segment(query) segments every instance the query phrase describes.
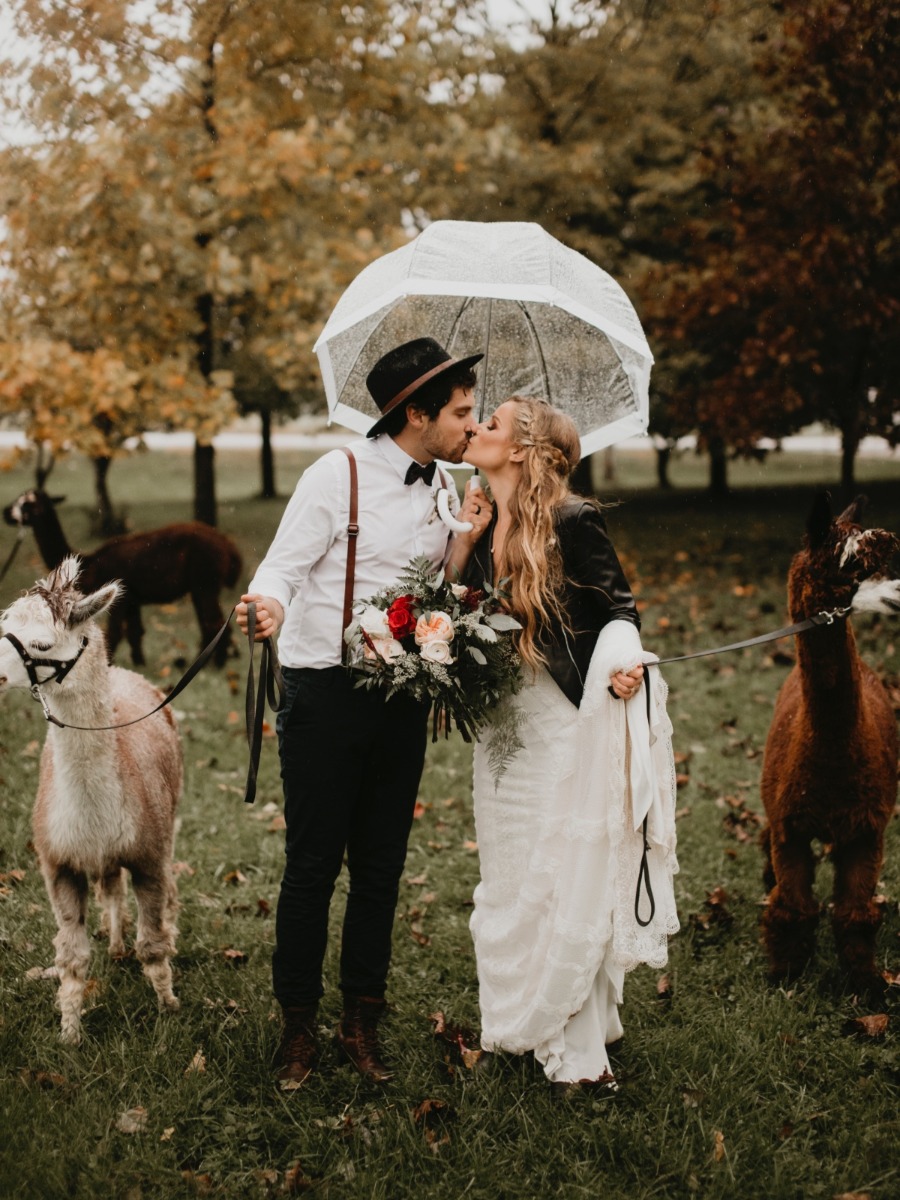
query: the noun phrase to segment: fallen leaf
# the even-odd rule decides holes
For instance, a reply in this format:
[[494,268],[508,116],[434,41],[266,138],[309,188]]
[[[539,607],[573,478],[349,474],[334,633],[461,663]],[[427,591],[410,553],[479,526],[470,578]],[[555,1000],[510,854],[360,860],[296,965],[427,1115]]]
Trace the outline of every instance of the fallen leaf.
[[719,1131],[714,1131],[714,1138],[713,1161],[720,1162],[726,1157],[725,1142],[725,1138],[723,1133]]
[[237,886],[248,883],[247,877],[238,869],[234,869],[223,876],[223,883]]
[[160,1142],[166,1142],[170,1141],[175,1131],[175,1126],[171,1127],[168,1127],[164,1129],[160,1137]]
[[656,990],[658,999],[663,1000],[670,1000],[672,997],[672,990],[669,974],[663,974],[657,981]]
[[68,1081],[64,1076],[55,1073],[23,1069],[19,1074],[19,1078],[23,1083],[40,1087],[46,1089],[63,1088],[68,1086]]
[[145,1130],[148,1118],[148,1111],[141,1105],[121,1112],[115,1121],[115,1127],[118,1131],[128,1134],[135,1134]]
[[172,863],[172,871],[175,876],[186,875],[190,877],[195,874],[195,870],[189,863],[182,861]]
[[426,806],[417,800],[414,805],[413,818],[416,819],[420,819],[426,811]]
[[290,1166],[285,1172],[281,1190],[282,1194],[293,1195],[309,1190],[314,1186],[314,1182],[304,1175],[301,1163],[297,1161]]
[[832,1200],[872,1200],[870,1193],[846,1192],[832,1196]]
[[473,852],[477,852],[478,848],[477,842],[472,840],[465,840],[463,843],[463,847],[466,851]]
[[408,879],[407,882],[410,886],[420,886],[425,884],[427,880],[427,871],[419,875]]
[[889,1019],[887,1014],[875,1014],[864,1016],[850,1020],[845,1026],[845,1032],[849,1034],[856,1034],[873,1038],[883,1036],[887,1031]]
[[248,957],[246,953],[233,948],[226,948],[222,951],[224,958],[234,965],[241,965],[246,962]]
[[267,832],[280,832],[286,830],[286,821],[283,815],[279,814],[275,816],[267,827]]
[[185,1076],[196,1073],[204,1073],[206,1069],[206,1058],[201,1049],[198,1049],[189,1064],[185,1069],[184,1074]]
[[268,917],[271,913],[271,907],[268,901],[263,898],[258,898],[257,903],[257,915],[261,917]]
[[702,1091],[695,1089],[686,1089],[682,1091],[682,1096],[684,1107],[689,1109],[699,1107],[705,1095]]

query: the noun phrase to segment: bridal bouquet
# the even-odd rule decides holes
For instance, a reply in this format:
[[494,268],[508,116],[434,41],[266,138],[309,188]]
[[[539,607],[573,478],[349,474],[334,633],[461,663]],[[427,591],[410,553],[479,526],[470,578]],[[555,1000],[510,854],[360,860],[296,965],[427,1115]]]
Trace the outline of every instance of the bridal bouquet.
[[401,692],[432,703],[434,741],[442,723],[446,732],[454,722],[466,741],[476,738],[492,712],[520,687],[519,658],[511,636],[521,625],[503,609],[496,590],[486,583],[480,590],[447,581],[443,571],[435,574],[428,558],[416,558],[407,567],[396,584],[354,604],[354,618],[343,636],[349,648],[348,665],[360,675],[357,686],[385,688],[388,697]]

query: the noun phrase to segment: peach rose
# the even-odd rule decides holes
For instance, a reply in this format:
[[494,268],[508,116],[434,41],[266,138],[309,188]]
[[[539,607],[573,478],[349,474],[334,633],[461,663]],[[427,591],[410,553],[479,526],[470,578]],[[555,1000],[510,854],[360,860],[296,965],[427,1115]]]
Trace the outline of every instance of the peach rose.
[[421,615],[416,624],[415,633],[415,641],[420,646],[437,641],[448,643],[454,638],[454,629],[452,620],[446,613],[439,611]]

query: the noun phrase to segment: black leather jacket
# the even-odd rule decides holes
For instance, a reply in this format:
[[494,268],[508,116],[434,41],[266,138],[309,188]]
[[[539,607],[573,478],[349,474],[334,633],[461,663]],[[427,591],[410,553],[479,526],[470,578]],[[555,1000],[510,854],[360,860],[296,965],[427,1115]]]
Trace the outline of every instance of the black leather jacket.
[[[601,629],[611,620],[625,619],[640,629],[640,620],[633,597],[607,532],[604,517],[594,505],[576,496],[569,496],[557,510],[556,526],[565,577],[562,600],[571,633],[555,620],[540,633],[538,644],[547,661],[548,672],[575,707],[580,706],[589,664]],[[492,577],[490,545],[494,526],[493,522],[476,545],[463,577],[468,586],[479,587]]]

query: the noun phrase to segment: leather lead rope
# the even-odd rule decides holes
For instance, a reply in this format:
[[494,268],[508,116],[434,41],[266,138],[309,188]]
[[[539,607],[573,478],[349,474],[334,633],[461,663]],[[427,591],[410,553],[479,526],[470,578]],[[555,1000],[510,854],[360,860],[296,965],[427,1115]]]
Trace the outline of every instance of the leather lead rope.
[[283,680],[278,659],[268,637],[261,644],[259,689],[257,694],[254,673],[254,658],[256,623],[256,604],[248,601],[248,636],[250,652],[245,701],[245,713],[249,758],[248,772],[243,802],[250,804],[254,802],[257,788],[258,766],[261,754],[265,705],[267,699],[272,712],[280,710],[283,698]]
[[[264,711],[266,700],[274,713],[280,709],[283,698],[283,681],[279,661],[269,638],[262,643],[259,689],[257,698],[254,670],[254,657],[256,622],[256,603],[248,602],[248,632],[250,647],[246,699],[247,740],[250,751],[250,761],[244,800],[251,804],[255,798],[262,739]],[[90,732],[111,731],[131,726],[149,718],[171,703],[186,688],[209,661],[226,632],[235,613],[234,607],[223,625],[160,704],[141,716],[130,721],[99,727],[87,727],[63,722],[53,715],[41,690],[42,683],[35,683],[31,689],[32,696],[40,702],[46,720],[59,728]],[[34,666],[39,667],[43,660],[33,659]],[[15,647],[13,635],[5,635]]]
[[[650,848],[647,836],[648,814],[643,818],[642,829],[642,852],[635,895],[634,908],[635,919],[640,926],[645,927],[652,923],[656,910],[656,905],[650,879],[648,855]],[[645,889],[650,905],[650,913],[646,920],[640,916],[640,905],[642,885]],[[643,683],[645,693],[648,724],[649,731],[651,719],[649,676]]]

